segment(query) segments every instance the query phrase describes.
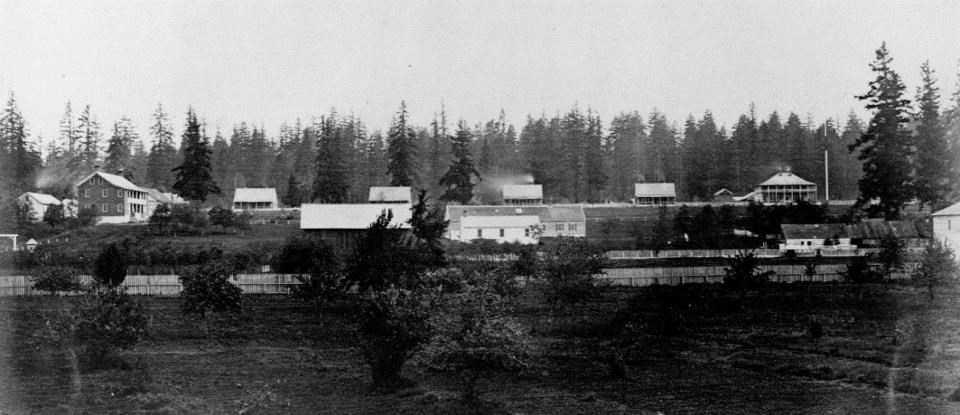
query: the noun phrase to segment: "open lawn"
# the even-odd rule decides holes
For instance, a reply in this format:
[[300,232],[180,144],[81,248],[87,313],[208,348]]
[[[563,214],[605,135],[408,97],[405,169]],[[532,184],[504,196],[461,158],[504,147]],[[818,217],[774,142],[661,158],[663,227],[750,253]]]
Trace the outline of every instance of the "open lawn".
[[[787,413],[946,414],[960,411],[960,290],[941,289],[931,301],[924,290],[897,285],[796,284],[742,294],[711,285],[618,289],[566,313],[556,314],[541,306],[534,291],[524,294],[514,313],[532,334],[534,350],[529,367],[521,373],[497,376],[482,384],[489,411],[531,414],[573,413],[756,414]],[[67,299],[46,297],[10,297],[0,299],[0,413],[153,413],[464,413],[456,402],[456,378],[431,372],[415,361],[407,366],[406,375],[420,383],[420,387],[385,396],[369,392],[369,373],[358,354],[353,308],[337,305],[321,318],[312,308],[280,296],[245,296],[243,313],[221,317],[211,339],[205,338],[195,322],[181,317],[178,298],[141,298],[151,314],[149,338],[124,355],[135,370],[78,374],[65,353],[34,341],[45,311],[64,307]],[[597,329],[617,311],[631,303],[638,307],[639,323],[646,331],[629,362],[627,379],[611,378]],[[815,319],[822,327],[822,337],[810,336]]]
[[265,243],[279,243],[292,235],[300,233],[299,222],[276,224],[258,224],[250,225],[250,229],[242,231],[231,229],[223,230],[216,227],[211,227],[202,235],[155,235],[149,226],[144,224],[125,224],[121,225],[107,224],[88,227],[69,232],[52,237],[45,241],[57,242],[69,245],[73,244],[86,245],[102,245],[127,239],[136,240],[140,239],[147,240],[152,244],[170,243],[174,245],[205,246],[240,247],[250,244]]

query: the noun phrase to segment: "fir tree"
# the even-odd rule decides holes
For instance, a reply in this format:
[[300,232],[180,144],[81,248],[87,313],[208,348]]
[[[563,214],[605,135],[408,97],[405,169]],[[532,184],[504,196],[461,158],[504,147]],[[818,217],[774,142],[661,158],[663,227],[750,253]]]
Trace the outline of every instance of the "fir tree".
[[[450,138],[452,151],[455,158],[446,173],[441,177],[439,184],[446,188],[440,199],[449,202],[457,202],[461,204],[468,204],[473,197],[473,187],[480,179],[480,174],[474,165],[470,149],[470,144],[472,140],[470,129],[465,121],[460,120],[455,136]],[[473,179],[474,175],[478,179],[475,183]]]
[[389,161],[387,167],[387,172],[391,177],[390,186],[412,186],[418,181],[417,173],[419,169],[417,161],[418,150],[416,144],[416,137],[412,128],[409,124],[405,102],[403,101],[388,134],[388,149]]
[[91,113],[91,106],[86,104],[77,121],[77,135],[79,142],[78,154],[80,159],[80,164],[84,171],[90,171],[97,163],[100,156],[100,142],[102,135],[99,124]]
[[[863,161],[863,176],[859,182],[860,193],[857,206],[866,208],[871,216],[881,216],[888,220],[899,219],[902,207],[914,197],[915,193],[912,184],[912,170],[909,160],[913,157],[912,138],[905,124],[909,122],[909,100],[903,98],[905,87],[899,76],[890,66],[892,60],[884,43],[876,52],[876,59],[870,66],[876,77],[870,84],[870,91],[857,98],[867,102],[866,108],[874,113],[867,129],[849,149],[860,151],[859,159]],[[871,203],[876,199],[876,205]]]
[[921,67],[922,86],[918,87],[916,99],[918,110],[914,117],[916,125],[915,131],[916,161],[916,176],[914,184],[917,197],[921,203],[928,204],[932,206],[942,203],[948,195],[950,189],[951,169],[951,156],[943,124],[941,120],[939,106],[940,94],[933,71],[930,67],[928,62],[924,62]]
[[337,125],[336,114],[332,113],[328,118],[321,117],[320,123],[314,125],[314,130],[318,132],[316,164],[316,176],[314,180],[312,198],[323,203],[346,203],[349,189],[348,177],[343,157],[343,140],[341,127]]
[[618,200],[629,200],[634,194],[634,184],[640,181],[641,154],[640,147],[645,138],[645,127],[639,113],[621,113],[612,119],[607,140],[611,147],[611,166],[612,196]]
[[0,202],[3,202],[4,197],[14,197],[34,187],[34,176],[43,164],[39,152],[29,140],[24,119],[16,102],[15,95],[11,92],[5,106],[0,114]]
[[603,142],[602,124],[599,115],[595,114],[589,109],[586,122],[587,126],[585,133],[583,159],[584,173],[587,185],[586,192],[584,196],[587,201],[596,202],[600,201],[600,194],[607,186],[609,178],[604,169],[602,152]]
[[130,162],[134,143],[140,140],[132,125],[131,120],[122,116],[120,120],[114,123],[112,134],[108,143],[107,154],[104,163],[104,169],[111,173],[123,169],[123,175],[129,179],[133,177],[133,166]]
[[147,182],[152,187],[157,187],[165,190],[170,188],[173,182],[172,170],[176,164],[177,151],[173,144],[173,133],[167,113],[162,109],[162,104],[159,104],[153,116],[153,123],[150,128],[152,140],[147,166]]
[[176,174],[176,180],[172,187],[178,194],[188,200],[199,202],[204,202],[209,194],[220,194],[220,189],[214,181],[211,171],[211,151],[209,147],[209,140],[201,130],[201,126],[192,108],[187,111],[187,119],[184,132],[182,137],[184,158],[182,164],[173,169]]

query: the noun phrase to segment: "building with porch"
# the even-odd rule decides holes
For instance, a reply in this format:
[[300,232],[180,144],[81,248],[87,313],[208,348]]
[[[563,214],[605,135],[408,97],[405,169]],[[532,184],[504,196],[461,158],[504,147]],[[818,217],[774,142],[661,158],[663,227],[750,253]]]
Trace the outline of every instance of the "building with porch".
[[635,188],[634,203],[638,205],[651,206],[671,205],[675,204],[676,198],[675,183],[636,183]]
[[536,184],[527,184],[525,185],[504,185],[502,188],[502,196],[505,204],[510,205],[539,205],[543,204],[543,194],[542,185]]
[[277,194],[275,188],[236,188],[233,200],[233,210],[240,211],[275,210],[279,208],[279,204]]
[[392,204],[408,204],[412,203],[412,198],[411,187],[403,186],[390,186],[378,187],[370,187],[368,201],[369,203]]
[[97,170],[76,183],[77,202],[80,208],[86,208],[93,209],[98,216],[98,223],[123,223],[144,222],[150,217],[146,215],[147,191],[121,176],[107,173]]

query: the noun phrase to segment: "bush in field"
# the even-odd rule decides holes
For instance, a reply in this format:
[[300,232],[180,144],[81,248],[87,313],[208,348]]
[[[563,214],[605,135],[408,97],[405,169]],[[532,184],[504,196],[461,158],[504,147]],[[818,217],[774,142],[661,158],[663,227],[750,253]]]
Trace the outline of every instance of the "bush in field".
[[883,275],[885,278],[889,278],[893,272],[898,271],[903,269],[903,260],[905,248],[904,241],[892,235],[882,238],[880,246],[880,251],[877,258],[882,265]]
[[548,251],[539,267],[538,277],[541,278],[545,299],[554,311],[585,302],[600,295],[602,288],[595,276],[603,273],[603,268],[606,263],[606,257],[603,252],[590,246],[584,241],[572,239],[559,242],[552,250]]
[[847,266],[843,276],[845,281],[858,284],[883,282],[884,278],[883,273],[873,268],[870,263],[872,255],[854,257]]
[[127,268],[129,264],[127,249],[118,247],[116,243],[111,243],[100,251],[95,260],[93,266],[93,276],[98,283],[106,287],[113,288],[120,286],[123,282],[127,274]]
[[361,351],[364,358],[371,367],[374,387],[383,391],[407,385],[411,382],[401,376],[404,363],[418,351],[429,341],[433,334],[430,318],[429,299],[423,290],[409,290],[389,288],[368,295],[361,308],[360,317]]
[[161,233],[166,232],[171,225],[172,221],[172,212],[169,204],[164,203],[156,207],[149,219],[149,225],[153,228],[155,233]]
[[44,213],[42,220],[45,223],[55,228],[59,227],[63,225],[67,222],[63,206],[61,205],[50,205]]
[[724,285],[741,290],[757,287],[768,282],[774,271],[760,272],[759,259],[753,252],[738,252],[734,257],[727,260],[729,266],[725,268]]
[[930,299],[934,299],[934,287],[942,285],[955,284],[960,276],[960,267],[952,250],[945,243],[938,239],[934,238],[926,247],[920,263],[920,267],[913,272],[913,279],[916,283],[927,287]]
[[181,311],[185,314],[194,314],[200,316],[204,330],[209,335],[209,327],[208,318],[209,314],[230,311],[235,312],[240,310],[241,302],[241,289],[229,281],[234,271],[232,266],[222,261],[214,260],[195,267],[183,274],[180,278],[183,288],[180,295],[183,300],[181,304]]
[[72,268],[60,266],[43,266],[35,269],[33,277],[33,288],[40,291],[45,291],[54,296],[57,292],[66,292],[80,290],[82,287],[79,277],[79,272]]
[[478,382],[485,375],[492,372],[518,370],[525,367],[525,360],[529,353],[529,339],[518,323],[507,315],[507,302],[489,286],[472,286],[449,298],[434,322],[437,334],[424,351],[432,368],[458,374],[462,382],[462,399],[469,404],[478,400]]
[[147,326],[147,317],[141,305],[124,292],[116,290],[103,290],[92,296],[79,296],[67,311],[47,318],[42,336],[65,348],[78,359],[82,371],[129,367],[119,355],[119,351],[132,349],[145,335]]
[[78,208],[77,217],[75,218],[71,218],[71,220],[75,220],[75,224],[71,224],[71,227],[83,227],[95,225],[98,217],[98,213],[96,209],[88,207]]
[[225,229],[234,227],[236,223],[236,216],[232,210],[218,206],[217,206],[210,209],[207,214],[210,224],[214,226],[219,226]]

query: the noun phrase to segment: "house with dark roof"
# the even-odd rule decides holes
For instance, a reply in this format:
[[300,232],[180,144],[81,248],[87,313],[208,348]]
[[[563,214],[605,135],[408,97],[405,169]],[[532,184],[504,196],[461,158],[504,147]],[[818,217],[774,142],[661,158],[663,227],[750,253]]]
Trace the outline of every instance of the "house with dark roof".
[[647,206],[673,205],[676,200],[676,193],[674,183],[635,183],[635,188],[634,203]]
[[147,197],[147,191],[121,176],[107,173],[98,170],[81,179],[75,185],[78,207],[93,209],[98,216],[98,223],[120,223],[143,222],[149,218],[146,213]]
[[856,248],[851,242],[847,227],[842,224],[781,224],[781,231],[783,238],[779,248],[783,251],[808,252],[826,249],[843,250]]
[[849,226],[849,234],[853,244],[863,248],[875,248],[880,247],[882,240],[889,237],[895,238],[902,241],[907,248],[921,248],[926,246],[927,240],[919,230],[915,223],[911,221],[887,221],[880,219],[867,219]]
[[712,201],[716,203],[730,203],[735,201],[735,196],[733,192],[726,188],[723,188],[713,194]]
[[[500,241],[515,240],[522,243],[533,243],[540,237],[586,237],[586,220],[582,205],[495,206],[448,205],[445,211],[445,219],[449,221],[446,238],[466,242],[476,239],[494,239]],[[529,233],[524,230],[529,229]]]

